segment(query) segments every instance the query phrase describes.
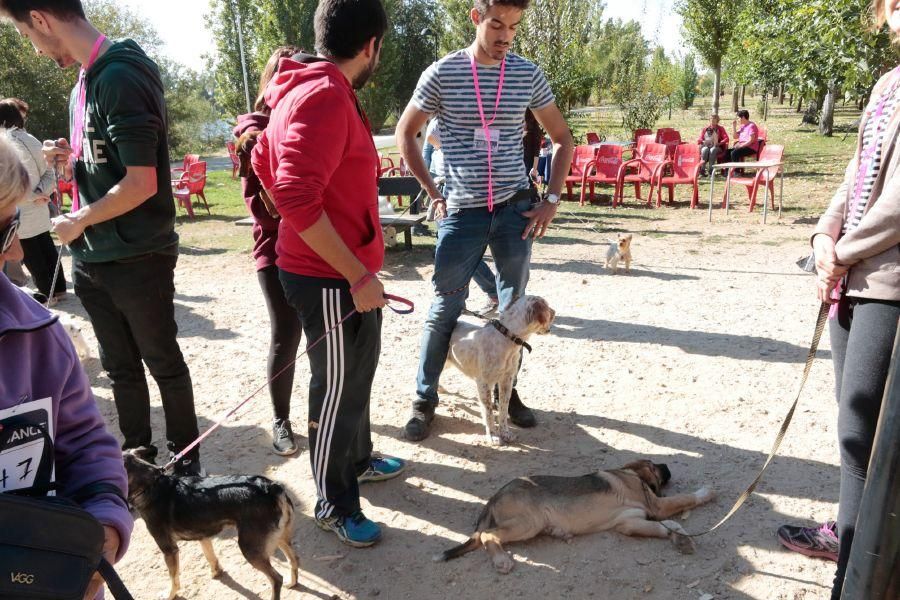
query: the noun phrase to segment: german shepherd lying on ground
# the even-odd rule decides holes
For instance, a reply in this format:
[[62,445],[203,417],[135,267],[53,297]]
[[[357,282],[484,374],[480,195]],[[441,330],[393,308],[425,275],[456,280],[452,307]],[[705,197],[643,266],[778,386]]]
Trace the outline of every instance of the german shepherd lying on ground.
[[272,585],[272,600],[280,600],[283,577],[271,566],[270,557],[280,548],[290,563],[291,575],[289,588],[297,584],[299,561],[291,545],[293,530],[293,505],[283,486],[262,476],[214,476],[206,477],[166,475],[163,468],[141,460],[127,451],[123,456],[128,478],[128,500],[144,520],[148,531],[162,551],[171,581],[168,599],[174,600],[180,588],[178,549],[177,542],[182,540],[199,541],[215,579],[223,573],[212,547],[211,539],[229,525],[237,528],[239,548],[250,564],[265,574]]
[[714,494],[705,487],[692,494],[682,494],[669,497],[659,497],[660,488],[672,477],[666,464],[655,464],[648,460],[638,460],[618,469],[593,473],[579,477],[539,476],[517,478],[503,487],[490,499],[480,515],[474,532],[466,542],[435,556],[434,561],[444,561],[458,557],[481,546],[485,547],[496,570],[505,574],[512,570],[515,561],[503,550],[502,543],[527,540],[543,533],[566,539],[578,535],[611,529],[630,536],[669,538],[681,553],[694,553],[694,544],[678,523],[664,519],[714,500]]

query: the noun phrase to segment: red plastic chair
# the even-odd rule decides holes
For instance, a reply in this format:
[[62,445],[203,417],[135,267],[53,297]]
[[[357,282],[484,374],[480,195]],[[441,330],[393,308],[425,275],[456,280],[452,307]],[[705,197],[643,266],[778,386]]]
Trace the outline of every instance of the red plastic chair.
[[388,156],[379,153],[380,162],[379,173],[379,177],[389,170],[395,168],[395,165],[392,159]]
[[[651,187],[648,199],[648,205],[652,203],[652,197],[655,183],[659,169],[666,159],[666,146],[658,143],[648,143],[644,147],[640,158],[629,160],[620,166],[617,176],[616,192],[613,199],[613,207],[623,202],[624,184],[633,183],[635,188],[636,199],[641,200],[640,187],[642,183],[649,183]],[[629,173],[629,169],[633,169],[635,172]]]
[[767,128],[763,125],[757,125],[758,131],[758,155],[761,154],[767,143],[768,139],[768,133]]
[[[691,184],[693,188],[690,208],[695,208],[699,200],[699,175],[702,166],[700,152],[700,147],[696,144],[681,144],[676,147],[673,157],[662,164],[658,172],[657,185],[657,207],[661,207],[661,194],[663,185],[668,188],[668,203],[672,203],[674,199],[674,186],[681,184]],[[671,168],[671,175],[666,175],[666,167]]]
[[575,148],[569,174],[564,181],[567,189],[567,194],[570,199],[572,198],[572,188],[573,184],[581,184],[583,175],[588,164],[592,162],[596,155],[598,148],[590,145],[580,145]]
[[232,174],[232,179],[237,179],[237,174],[240,168],[240,160],[236,152],[236,148],[234,142],[230,141],[226,141],[226,146],[229,156],[232,162],[233,169]]
[[595,132],[586,132],[586,143],[589,145],[598,145],[602,143],[601,137]]
[[[730,184],[738,184],[746,187],[750,202],[749,211],[752,212],[755,206],[760,185],[768,186],[768,193],[772,209],[775,208],[774,182],[782,167],[759,168],[753,177],[730,177],[729,182],[726,186],[723,204],[729,202]],[[759,156],[759,162],[772,162],[777,163],[782,162],[784,153],[784,146],[773,144],[764,147]]]
[[189,166],[187,172],[182,174],[181,178],[172,181],[173,191],[173,195],[180,205],[184,207],[189,217],[194,218],[194,213],[191,198],[193,194],[202,200],[208,213],[211,214],[204,192],[207,175],[207,163],[203,161],[193,163]]
[[632,140],[636,143],[641,136],[654,134],[651,129],[642,128],[638,129],[634,129],[633,136]]
[[639,136],[636,141],[635,145],[632,149],[632,159],[639,159],[641,156],[647,144],[656,143],[656,137],[653,133]]
[[171,178],[174,180],[180,178],[183,174],[187,172],[190,165],[199,162],[200,156],[196,154],[185,154],[183,160],[183,167],[171,169]]
[[672,128],[661,128],[657,130],[655,142],[666,145],[669,157],[672,157],[677,146],[682,143],[680,132]]
[[594,186],[603,184],[617,186],[619,168],[623,162],[623,147],[616,145],[603,145],[599,147],[596,158],[586,166],[582,177],[580,203],[583,207],[585,203],[586,184],[590,186],[590,201],[593,202],[594,196]]

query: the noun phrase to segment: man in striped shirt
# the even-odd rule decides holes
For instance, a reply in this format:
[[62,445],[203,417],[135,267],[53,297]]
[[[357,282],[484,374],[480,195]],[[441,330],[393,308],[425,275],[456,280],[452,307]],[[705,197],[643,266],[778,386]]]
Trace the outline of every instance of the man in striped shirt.
[[[411,418],[405,428],[405,436],[414,442],[426,438],[438,400],[438,380],[446,360],[451,334],[465,304],[469,282],[489,245],[496,264],[501,311],[524,293],[528,279],[533,238],[542,237],[557,211],[559,195],[574,149],[572,138],[543,73],[536,65],[508,51],[529,0],[476,0],[470,14],[477,36],[470,47],[451,53],[425,70],[397,128],[398,145],[407,163],[434,203],[438,232],[433,283],[436,293],[423,332],[416,393]],[[548,199],[541,201],[531,186],[522,158],[525,111],[530,108],[555,145]],[[430,175],[415,143],[415,135],[431,115],[436,116],[442,135],[446,184],[442,195]],[[521,401],[514,388],[509,407],[511,421],[522,428],[535,426],[534,414]]]

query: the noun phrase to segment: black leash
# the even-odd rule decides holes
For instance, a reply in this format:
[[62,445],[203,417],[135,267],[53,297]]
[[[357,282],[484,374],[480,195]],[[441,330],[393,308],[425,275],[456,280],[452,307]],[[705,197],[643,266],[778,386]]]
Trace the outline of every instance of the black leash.
[[676,531],[661,523],[667,530],[689,537],[697,537],[708,534],[718,528],[734,515],[750,496],[757,486],[766,470],[772,461],[784,438],[798,405],[803,388],[808,378],[829,313],[830,305],[821,303],[812,341],[809,349],[798,393],[781,426],[766,460],[759,472],[747,488],[737,499],[727,514],[712,527],[699,533],[689,534]]

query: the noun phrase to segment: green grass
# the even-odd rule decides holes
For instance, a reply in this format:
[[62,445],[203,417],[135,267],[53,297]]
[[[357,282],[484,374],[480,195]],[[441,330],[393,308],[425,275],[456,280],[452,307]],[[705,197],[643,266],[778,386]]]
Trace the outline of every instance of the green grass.
[[[854,124],[860,113],[849,107],[838,107],[835,117],[835,137],[820,137],[812,127],[800,125],[800,115],[791,106],[774,104],[770,108],[768,120],[764,122],[769,132],[769,143],[785,145],[786,173],[784,187],[784,223],[814,223],[839,185],[845,167],[853,152],[856,139]],[[178,227],[184,244],[190,251],[207,254],[230,253],[249,253],[252,243],[250,227],[237,227],[232,223],[247,216],[239,180],[232,180],[230,170],[208,174],[206,193],[212,215],[207,215],[204,207],[195,205],[196,219],[188,220],[182,208],[178,210]],[[671,207],[649,209],[629,198],[631,189],[626,189],[626,206],[612,210],[606,197],[595,206],[582,207],[566,201],[557,220],[555,241],[546,243],[568,244],[594,240],[598,231],[603,235],[626,229],[654,237],[684,235],[667,219],[675,213]],[[574,116],[569,122],[578,139],[588,130],[598,131],[609,139],[630,139],[631,134],[621,129],[621,115],[615,107],[604,106],[587,114]],[[674,111],[670,120],[665,113],[656,127],[673,127],[681,131],[683,138],[691,142],[707,122],[708,102],[686,111]],[[434,237],[414,236],[414,247],[427,253],[434,249]],[[683,209],[690,193],[686,185],[676,188],[679,214]],[[734,236],[707,235],[702,240],[706,245],[734,241]],[[701,208],[706,206],[709,191],[708,182],[702,182],[700,193]],[[763,122],[755,113],[756,99],[748,99],[752,120]],[[746,201],[743,189],[735,189],[736,199],[743,206]],[[716,202],[720,201],[723,183],[720,179],[716,185]],[[731,125],[730,115],[723,124],[729,130]],[[403,253],[402,245],[388,253]],[[728,107],[722,107],[719,114],[728,115]],[[603,186],[598,193],[608,193],[609,189]]]

